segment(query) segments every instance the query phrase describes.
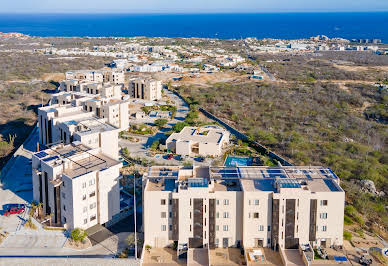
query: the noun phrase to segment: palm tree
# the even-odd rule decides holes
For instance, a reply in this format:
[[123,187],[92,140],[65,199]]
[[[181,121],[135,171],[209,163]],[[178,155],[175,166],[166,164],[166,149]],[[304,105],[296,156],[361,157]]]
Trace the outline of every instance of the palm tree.
[[37,205],[38,214],[38,218],[41,218],[41,211],[43,207],[43,203],[41,202],[40,201]]

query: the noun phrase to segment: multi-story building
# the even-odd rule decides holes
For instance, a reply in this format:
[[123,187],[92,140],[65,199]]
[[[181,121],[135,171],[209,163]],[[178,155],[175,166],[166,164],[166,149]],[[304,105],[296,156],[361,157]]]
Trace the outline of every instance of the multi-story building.
[[95,113],[91,112],[87,112],[83,110],[83,106],[73,106],[70,104],[65,105],[56,105],[44,107],[38,109],[39,132],[39,143],[49,146],[61,143],[68,144],[74,141],[79,141],[82,143],[91,147],[100,147],[104,153],[114,158],[118,158],[118,133],[120,129],[106,123],[106,119],[95,117]]
[[100,83],[101,83],[124,84],[125,80],[125,78],[124,71],[120,70],[104,69],[100,70],[83,70],[69,71],[65,73],[65,79],[67,80],[80,81]]
[[89,82],[74,80],[65,80],[60,83],[59,89],[64,93],[77,93],[81,95],[93,97],[99,96],[100,97],[121,99],[122,95],[122,86],[109,83],[101,83]]
[[209,167],[197,166],[199,167],[151,167],[144,177],[143,199],[144,231],[145,243],[154,247],[164,247],[174,242],[178,243],[178,251],[187,248],[245,247],[243,248],[268,247],[275,249],[294,249],[301,245],[322,246],[337,246],[343,244],[343,226],[345,193],[339,185],[339,179],[330,169],[318,167]]
[[130,80],[128,88],[130,96],[133,98],[146,100],[151,101],[153,101],[161,99],[161,96],[162,84],[160,80],[154,80],[150,79],[146,80],[142,79],[132,79],[134,80]]
[[171,151],[177,154],[182,155],[197,156],[195,155],[210,156],[219,156],[222,154],[222,150],[229,142],[230,133],[226,130],[216,126],[206,126],[201,128],[193,127],[186,127],[182,129],[180,133],[173,133],[167,138],[166,143],[166,147]]
[[73,144],[53,146],[49,149],[35,153],[32,157],[32,167],[33,197],[35,201],[43,203],[43,212],[47,215],[52,215],[51,219],[55,225],[62,225],[71,230],[75,228],[81,228],[86,229],[97,224],[103,225],[113,219],[116,215],[120,213],[120,192],[119,183],[120,173],[119,169],[123,166],[120,162],[102,153],[100,148],[91,148],[74,141]]

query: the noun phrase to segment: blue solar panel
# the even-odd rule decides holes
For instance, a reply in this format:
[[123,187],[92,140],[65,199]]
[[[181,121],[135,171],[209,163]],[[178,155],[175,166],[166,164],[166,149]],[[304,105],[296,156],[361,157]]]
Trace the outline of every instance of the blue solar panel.
[[42,151],[43,152],[36,153],[35,156],[39,158],[42,158],[47,156],[48,154],[46,152]]
[[163,190],[168,191],[173,191],[175,188],[175,180],[173,179],[165,179],[165,189]]
[[52,160],[60,158],[57,156],[52,156],[44,159],[42,160],[45,162],[52,161]]
[[189,188],[190,187],[208,187],[208,180],[203,178],[190,178],[188,181]]
[[297,181],[293,180],[285,179],[287,180],[279,180],[277,181],[281,189],[282,188],[300,188],[301,186]]
[[336,191],[341,191],[341,190],[337,184],[331,179],[323,179],[323,180],[330,190],[335,192]]

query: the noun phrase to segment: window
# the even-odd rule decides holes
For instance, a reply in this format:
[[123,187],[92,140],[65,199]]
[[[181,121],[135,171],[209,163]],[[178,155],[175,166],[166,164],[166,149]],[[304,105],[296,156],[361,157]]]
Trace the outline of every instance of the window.
[[253,218],[257,218],[255,219],[259,218],[259,214],[260,213],[257,212],[253,213]]
[[219,218],[219,212],[216,213],[216,218]]
[[169,212],[169,218],[172,218],[172,212]]
[[62,217],[64,218],[64,223],[66,223],[67,222],[66,217]]
[[84,224],[87,224],[87,219],[84,219]]
[[229,212],[224,212],[224,218],[229,218]]
[[96,193],[95,192],[94,190],[93,192],[89,194],[89,197],[94,197]]
[[67,206],[63,205],[63,208],[66,212],[66,207]]
[[255,205],[259,205],[259,199],[258,201],[257,199],[253,201],[254,206]]
[[272,231],[271,230],[271,226],[268,226],[268,232]]
[[217,237],[215,240],[215,246],[218,247],[219,245],[219,239]]
[[326,200],[321,200],[320,203],[321,206],[327,206],[328,205],[328,201]]
[[161,199],[161,205],[166,205],[166,200],[165,199]]
[[62,195],[63,199],[66,199],[66,197],[64,192],[62,192]]
[[86,200],[86,195],[83,195],[82,200]]
[[161,231],[166,231],[166,227],[167,229],[166,225],[161,225]]
[[227,199],[224,200],[224,205],[229,205],[229,200]]
[[83,207],[83,213],[87,212],[87,207]]
[[267,240],[267,244],[270,245],[271,241],[269,237]]
[[63,180],[62,185],[64,188],[65,186],[65,182]]
[[91,205],[90,203],[90,209],[92,209],[96,207],[96,203],[92,203]]
[[219,225],[216,225],[216,231],[219,231]]
[[169,227],[169,231],[172,231],[172,225],[170,223]]
[[169,205],[172,205],[172,199],[169,199]]
[[264,231],[264,226],[263,225],[259,225],[258,227],[258,231]]
[[82,184],[82,188],[86,188],[86,182],[83,182]]
[[219,205],[219,200],[216,200],[216,205]]
[[166,218],[166,212],[161,212],[161,218]]
[[320,213],[320,218],[323,219],[327,219],[327,213]]
[[90,221],[92,221],[96,219],[96,215],[93,215],[90,217]]
[[224,225],[223,227],[223,231],[228,231],[228,225]]
[[327,226],[325,225],[323,226],[322,227],[322,231],[325,232],[327,231]]
[[89,186],[96,184],[95,183],[95,179],[91,179],[90,181],[89,179]]

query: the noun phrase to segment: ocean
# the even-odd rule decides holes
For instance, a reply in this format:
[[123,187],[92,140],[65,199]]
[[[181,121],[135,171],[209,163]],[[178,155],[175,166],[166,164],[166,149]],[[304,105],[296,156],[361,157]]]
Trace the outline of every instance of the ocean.
[[388,12],[369,12],[367,13],[266,13],[244,14],[0,14],[0,32],[19,32],[33,36],[89,36],[93,37],[108,36],[117,36],[182,37],[231,38],[243,38],[247,37],[293,39],[300,38],[305,38],[322,34],[331,37],[339,37],[350,39],[376,38],[388,43]]

